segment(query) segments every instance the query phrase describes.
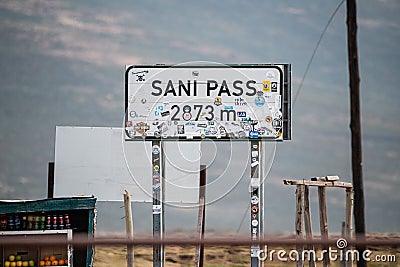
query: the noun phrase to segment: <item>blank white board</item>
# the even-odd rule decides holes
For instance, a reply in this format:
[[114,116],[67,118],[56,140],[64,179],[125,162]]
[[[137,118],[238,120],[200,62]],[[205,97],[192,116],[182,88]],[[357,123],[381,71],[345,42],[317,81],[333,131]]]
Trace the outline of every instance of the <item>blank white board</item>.
[[[83,127],[57,126],[56,130],[55,151],[55,176],[54,195],[57,197],[79,195],[94,195],[98,200],[113,201],[123,201],[123,191],[127,190],[132,196],[132,201],[145,202],[152,202],[152,176],[151,153],[151,142],[147,141],[128,142],[124,141],[123,128],[97,127]],[[165,160],[165,199],[167,203],[198,203],[199,174],[200,166],[200,142],[165,142],[164,146],[166,155]]]

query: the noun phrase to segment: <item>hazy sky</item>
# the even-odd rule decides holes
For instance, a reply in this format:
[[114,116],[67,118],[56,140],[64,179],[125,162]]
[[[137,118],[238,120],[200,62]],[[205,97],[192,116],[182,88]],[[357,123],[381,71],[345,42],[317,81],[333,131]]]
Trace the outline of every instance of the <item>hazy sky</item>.
[[[229,63],[291,63],[293,72],[293,96],[297,93],[301,79],[314,48],[326,23],[340,1],[324,0],[314,1],[63,1],[0,1],[0,152],[0,199],[46,198],[47,163],[54,160],[55,126],[61,125],[122,127],[124,112],[124,66],[130,64],[178,63],[201,60]],[[351,181],[349,107],[345,4],[343,4],[331,23],[320,45],[300,93],[293,107],[293,140],[277,144],[276,156],[266,184],[266,228],[270,231],[291,231],[294,227],[294,188],[282,186],[282,178],[300,179],[314,176],[339,175],[343,181]],[[400,2],[396,0],[358,0],[358,31],[362,111],[363,148],[367,230],[385,232],[400,231],[400,193],[400,177],[399,165],[400,153],[399,86],[400,53],[397,46],[400,41]],[[238,186],[222,200],[208,207],[210,227],[236,229],[247,206],[248,169]],[[328,216],[333,229],[337,230],[344,214],[343,192],[328,193]],[[218,147],[218,160],[209,169],[208,178],[218,177],[224,169],[224,151],[230,149],[222,145]],[[318,201],[313,191],[311,201],[313,206]],[[317,219],[316,208],[312,218]],[[218,216],[223,209],[224,217]]]

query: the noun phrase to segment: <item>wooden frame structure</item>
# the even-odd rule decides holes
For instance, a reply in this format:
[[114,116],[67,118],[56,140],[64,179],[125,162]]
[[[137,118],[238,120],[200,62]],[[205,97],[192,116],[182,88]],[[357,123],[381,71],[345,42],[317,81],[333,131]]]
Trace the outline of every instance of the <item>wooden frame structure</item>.
[[[340,182],[338,176],[327,176],[323,177],[315,177],[308,180],[283,180],[284,185],[292,185],[296,186],[296,214],[295,223],[296,239],[304,239],[303,226],[304,224],[305,236],[306,240],[312,240],[312,236],[311,215],[309,201],[309,187],[311,186],[318,187],[319,211],[320,225],[321,239],[328,239],[328,224],[326,202],[326,187],[344,188],[346,192],[346,205],[345,220],[342,231],[343,238],[347,239],[351,238],[353,204],[354,196],[352,183]],[[303,254],[304,246],[297,246],[298,255],[300,256],[296,266],[299,267],[305,266],[301,255]],[[323,259],[323,266],[326,267],[330,266],[328,255],[325,252]],[[341,266],[346,267],[352,266],[352,262],[342,259]],[[315,259],[309,259],[309,267],[316,267]],[[314,250],[313,245],[307,246],[307,250]],[[346,252],[347,248],[343,248],[344,252]],[[321,249],[328,249],[326,246]]]

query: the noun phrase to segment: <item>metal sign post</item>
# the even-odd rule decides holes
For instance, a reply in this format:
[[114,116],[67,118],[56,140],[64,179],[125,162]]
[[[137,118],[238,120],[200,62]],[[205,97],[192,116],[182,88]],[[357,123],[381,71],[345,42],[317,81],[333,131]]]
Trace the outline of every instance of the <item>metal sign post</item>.
[[[252,241],[258,241],[263,234],[262,232],[263,216],[263,191],[262,193],[264,187],[260,186],[261,182],[261,145],[261,141],[255,140],[250,142],[251,148],[250,147],[251,167],[250,195],[251,208],[250,210],[251,216],[250,220],[251,232],[251,237]],[[259,260],[258,258],[260,247],[259,245],[251,245],[251,267],[259,267]]]
[[[157,140],[158,141],[152,141],[152,181],[153,203],[153,238],[156,240],[161,240],[163,236],[164,232],[164,198],[164,164],[163,149],[161,141]],[[153,245],[153,267],[162,267],[164,262],[164,247],[161,245]]]
[[[263,148],[261,140],[259,143],[259,153],[260,151],[259,159],[260,165],[259,163],[260,183],[261,183],[260,188],[260,200],[259,204],[260,208],[260,221],[259,225],[260,229],[260,238],[265,239],[264,232],[265,215],[264,210],[264,198],[265,186],[264,179],[265,175],[264,170],[265,172],[264,165],[265,156]],[[264,267],[264,262],[263,260],[260,264],[261,267]]]

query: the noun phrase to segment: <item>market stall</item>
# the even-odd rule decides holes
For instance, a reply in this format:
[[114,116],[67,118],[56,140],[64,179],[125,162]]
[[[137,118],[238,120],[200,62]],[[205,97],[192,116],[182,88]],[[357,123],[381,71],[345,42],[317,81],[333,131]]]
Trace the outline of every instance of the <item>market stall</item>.
[[[16,201],[12,200],[8,201],[0,201],[0,267],[39,266],[85,266],[89,267],[93,265],[94,248],[90,246],[78,247],[74,248],[70,245],[39,244],[35,246],[25,244],[29,240],[50,238],[62,241],[70,240],[76,235],[86,235],[90,238],[94,236],[94,232],[96,220],[96,213],[95,209],[96,199],[92,196],[88,197],[84,196],[79,197]],[[7,245],[6,240],[12,240],[13,245]]]

